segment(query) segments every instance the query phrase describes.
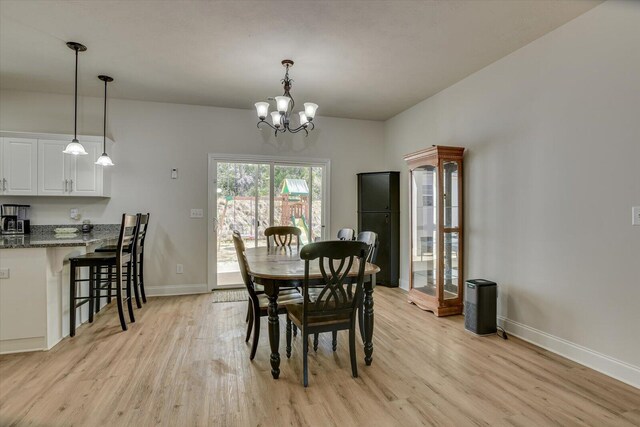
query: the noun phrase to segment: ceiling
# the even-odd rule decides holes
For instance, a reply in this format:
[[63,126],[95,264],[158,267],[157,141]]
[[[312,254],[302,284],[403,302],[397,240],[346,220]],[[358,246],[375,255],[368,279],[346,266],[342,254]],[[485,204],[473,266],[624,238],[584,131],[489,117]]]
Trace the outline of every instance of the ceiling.
[[63,42],[76,41],[85,44],[89,49],[80,55],[80,95],[102,96],[103,84],[95,76],[106,73],[116,79],[110,86],[110,95],[119,98],[249,109],[255,102],[281,93],[282,59],[291,58],[296,62],[290,73],[294,81],[292,93],[298,104],[309,101],[319,103],[318,115],[351,118],[385,120],[556,28],[600,3],[590,0],[367,1],[116,1],[0,0],[0,88],[68,94],[73,92],[74,53]]

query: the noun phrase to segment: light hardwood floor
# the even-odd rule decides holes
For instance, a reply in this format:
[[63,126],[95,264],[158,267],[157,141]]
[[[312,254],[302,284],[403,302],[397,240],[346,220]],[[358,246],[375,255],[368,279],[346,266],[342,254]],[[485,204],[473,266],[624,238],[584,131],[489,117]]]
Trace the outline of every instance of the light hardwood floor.
[[291,360],[284,355],[284,329],[281,342],[282,372],[279,380],[271,379],[266,321],[262,322],[260,346],[255,361],[249,362],[249,346],[244,343],[246,303],[211,303],[211,295],[153,298],[136,314],[137,321],[128,332],[120,332],[115,311],[112,307],[98,315],[96,323],[80,327],[75,338],[67,338],[51,351],[0,357],[0,425],[79,426],[218,425],[222,426],[271,425],[373,425],[377,426],[444,425],[557,425],[640,426],[640,391],[627,385],[517,339],[502,340],[497,337],[476,337],[464,331],[462,317],[438,318],[406,303],[406,292],[378,287],[375,292],[374,363],[369,367],[364,365],[362,344],[358,344],[359,378],[350,377],[347,335],[340,332],[337,353],[331,351],[330,334],[323,334],[317,354],[310,353],[310,386],[305,390],[301,383],[301,338],[295,338]]

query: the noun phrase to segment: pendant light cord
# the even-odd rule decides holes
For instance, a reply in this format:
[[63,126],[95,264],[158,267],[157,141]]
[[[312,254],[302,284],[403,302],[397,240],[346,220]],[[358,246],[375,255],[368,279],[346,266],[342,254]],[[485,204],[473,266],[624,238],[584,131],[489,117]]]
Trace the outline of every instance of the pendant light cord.
[[106,153],[106,119],[107,99],[107,81],[105,78],[104,85],[105,85],[104,92],[104,106],[103,125],[103,153]]
[[78,87],[78,49],[76,46],[75,50],[75,54],[76,58],[75,63],[75,94],[74,115],[74,139],[77,139],[77,107],[78,93],[77,95]]

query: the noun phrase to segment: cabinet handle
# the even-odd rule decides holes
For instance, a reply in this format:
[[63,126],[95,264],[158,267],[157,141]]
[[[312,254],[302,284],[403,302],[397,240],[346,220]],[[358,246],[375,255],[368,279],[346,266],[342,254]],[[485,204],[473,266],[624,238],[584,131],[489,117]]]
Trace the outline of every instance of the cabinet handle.
[[67,190],[67,184],[68,180],[66,178],[64,181],[64,191],[66,194]]
[[71,180],[73,179],[69,180],[69,191],[70,193],[73,192],[73,180]]
[[6,183],[7,181],[4,177],[3,179],[3,191],[6,191]]

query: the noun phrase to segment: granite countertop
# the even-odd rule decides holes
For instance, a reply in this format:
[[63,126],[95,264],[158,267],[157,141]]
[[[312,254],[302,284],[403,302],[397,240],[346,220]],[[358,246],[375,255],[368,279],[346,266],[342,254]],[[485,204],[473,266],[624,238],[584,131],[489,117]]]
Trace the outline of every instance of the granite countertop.
[[[106,243],[110,240],[117,240],[119,233],[119,224],[100,224],[94,226],[93,232],[87,233],[81,233],[81,225],[32,226],[32,230],[31,234],[17,235],[0,235],[0,249],[42,248],[53,247],[63,247],[86,246]],[[67,235],[55,234],[54,229],[61,227],[74,227],[79,229],[78,233]]]

